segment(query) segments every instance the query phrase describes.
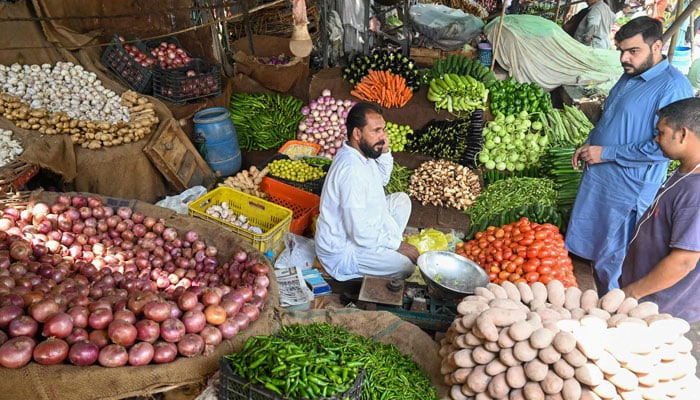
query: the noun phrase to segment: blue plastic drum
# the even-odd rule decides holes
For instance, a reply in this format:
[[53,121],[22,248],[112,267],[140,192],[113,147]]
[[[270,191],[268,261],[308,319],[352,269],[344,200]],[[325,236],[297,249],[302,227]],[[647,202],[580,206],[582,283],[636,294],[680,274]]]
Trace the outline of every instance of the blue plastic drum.
[[242,161],[239,145],[235,128],[229,116],[229,111],[222,107],[214,107],[197,112],[193,117],[195,142],[199,144],[199,150],[211,168],[215,171],[218,176],[229,176],[235,174],[240,170]]

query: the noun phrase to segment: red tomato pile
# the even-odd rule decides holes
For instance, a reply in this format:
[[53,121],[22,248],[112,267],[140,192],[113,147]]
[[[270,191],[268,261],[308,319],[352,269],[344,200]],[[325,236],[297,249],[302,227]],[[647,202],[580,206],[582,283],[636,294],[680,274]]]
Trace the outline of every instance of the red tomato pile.
[[473,240],[466,243],[459,243],[455,252],[476,262],[485,269],[489,276],[491,282],[501,283],[507,280],[516,283],[525,282],[529,284],[539,281],[546,284],[553,279],[561,281],[565,287],[578,286],[573,271],[573,264],[564,245],[564,240],[557,227],[549,223],[541,224],[531,222],[526,218],[522,218],[518,221],[498,228],[491,226],[484,232],[478,232]]

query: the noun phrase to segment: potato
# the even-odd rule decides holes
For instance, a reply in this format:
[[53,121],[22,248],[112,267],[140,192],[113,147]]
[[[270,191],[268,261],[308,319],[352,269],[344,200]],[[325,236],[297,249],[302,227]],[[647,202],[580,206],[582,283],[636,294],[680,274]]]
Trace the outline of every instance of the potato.
[[510,388],[506,382],[506,377],[504,372],[493,377],[489,383],[488,388],[488,392],[491,397],[495,399],[499,399],[504,397],[508,395]]
[[563,318],[557,311],[542,305],[535,309],[535,312],[540,316],[543,323],[547,321],[557,321]]
[[584,316],[586,315],[586,311],[581,308],[576,308],[572,310],[571,311],[571,318],[575,320],[579,320]]
[[618,388],[623,391],[629,391],[638,388],[638,380],[636,375],[627,369],[622,368],[616,373],[611,375],[606,379]]
[[515,340],[511,337],[510,332],[510,330],[515,324],[508,327],[503,328],[499,334],[498,342],[498,346],[501,348],[512,348],[515,344]]
[[471,333],[477,338],[483,341],[485,338],[484,334],[481,331],[476,323],[472,326],[472,328]]
[[472,351],[474,350],[468,349],[464,349],[458,351],[454,353],[454,362],[457,367],[464,368],[471,368],[476,366],[476,362],[472,359]]
[[529,311],[527,315],[527,322],[531,323],[535,328],[536,329],[542,327],[542,320],[540,316],[540,315],[533,311]]
[[581,393],[582,391],[580,383],[575,379],[571,378],[568,378],[563,381],[562,390],[562,396],[564,400],[579,400],[581,397]]
[[544,400],[544,393],[538,382],[527,382],[523,389],[524,396],[526,400]]
[[457,350],[454,346],[450,345],[444,345],[443,347],[442,345],[438,353],[440,356],[440,357],[444,358],[445,357],[451,353]]
[[545,400],[563,400],[561,393],[557,393],[553,394],[546,394],[545,396]]
[[661,320],[668,320],[673,319],[673,316],[667,313],[661,313],[659,314],[654,314],[644,318],[644,320],[649,326],[653,322]]
[[489,351],[485,349],[483,345],[475,348],[471,353],[471,358],[478,364],[485,365],[492,361],[496,357],[495,353]]
[[487,298],[483,296],[477,295],[471,295],[466,297],[465,298],[464,296],[463,301],[475,301],[482,302],[488,304],[488,302],[492,299]]
[[612,314],[616,312],[626,297],[624,291],[620,289],[613,289],[600,298],[598,305],[600,308]]
[[534,309],[533,304],[540,305],[544,305],[546,302],[548,293],[547,292],[547,287],[540,282],[536,282],[532,284],[531,289],[533,293],[533,299],[530,304],[530,308]]
[[575,336],[577,340],[577,348],[588,358],[595,361],[601,357],[601,353],[605,351],[602,346],[599,336],[601,332],[592,329],[584,330],[583,329],[578,333]]
[[609,353],[606,351],[602,351],[599,358],[594,361],[594,362],[600,369],[605,375],[613,375],[618,373],[621,369],[619,362]]
[[663,400],[667,399],[664,392],[662,387],[658,385],[650,387],[642,386],[638,388],[642,396],[646,400]]
[[529,304],[533,299],[533,293],[530,286],[528,284],[520,282],[517,286],[518,290],[520,294],[520,301],[525,304]]
[[576,348],[568,353],[563,354],[563,359],[568,363],[575,368],[581,367],[587,362],[587,358]]
[[522,388],[526,384],[527,380],[524,369],[521,365],[517,365],[509,368],[506,372],[506,381],[510,387],[514,389],[518,389]]
[[636,390],[628,391],[618,391],[618,392],[620,396],[623,400],[643,400],[643,398],[640,391],[635,389]]
[[668,382],[663,382],[659,384],[659,386],[661,390],[666,396],[674,398],[678,396],[681,391],[681,390],[677,383],[672,381],[666,381]]
[[532,334],[529,339],[530,345],[535,349],[542,349],[549,346],[552,342],[554,338],[555,334],[550,330],[545,328],[536,329]]
[[576,346],[576,341],[575,337],[570,333],[565,331],[561,331],[554,336],[552,343],[555,349],[561,353],[564,354],[571,352]]
[[474,291],[475,295],[484,297],[485,298],[489,300],[489,301],[495,298],[496,298],[493,292],[487,288],[485,287],[476,287]]
[[598,300],[598,295],[596,291],[592,289],[588,289],[582,293],[580,301],[581,305],[581,308],[587,312],[594,308],[596,308]]
[[447,386],[451,386],[456,384],[453,380],[451,372],[450,374],[444,375],[443,379],[443,383]]
[[688,322],[680,318],[660,319],[654,320],[653,318],[650,323],[649,320],[650,318],[646,318],[650,328],[662,332],[666,336],[678,336],[683,335],[690,330],[690,326]]
[[[571,319],[567,320],[561,320],[556,322],[557,328],[559,328],[559,331],[563,331],[565,332],[572,333],[578,329],[579,329],[581,325],[579,321],[575,319]],[[578,309],[582,311],[584,310],[580,309]]]
[[465,396],[472,397],[476,395],[476,393],[470,388],[469,387],[466,383],[461,386],[462,395],[463,393]]
[[646,301],[648,302],[643,302],[638,305],[629,311],[628,313],[630,317],[639,318],[643,319],[650,316],[654,314],[658,314],[658,305],[655,303]]
[[509,394],[508,400],[526,400],[523,392],[521,389],[513,389],[515,390],[511,390]]
[[458,304],[457,308],[457,312],[461,315],[466,315],[472,313],[480,313],[488,309],[489,309],[489,304],[479,301],[463,301]]
[[468,400],[468,397],[462,393],[461,389],[461,385],[452,385],[450,389],[450,396],[452,400]]
[[618,323],[627,318],[627,314],[613,314],[610,319],[607,320],[607,324],[608,328],[617,327]]
[[474,396],[474,400],[494,400],[488,393],[486,390],[485,392],[477,393],[475,397]]
[[580,307],[580,302],[582,291],[578,287],[572,286],[567,288],[565,292],[565,298],[564,307],[571,311],[572,310]]
[[508,348],[504,349],[502,349],[499,353],[499,360],[505,365],[509,367],[512,367],[520,364],[520,360],[518,360],[514,357],[513,350],[514,349]]
[[538,359],[534,359],[534,360],[527,362],[524,367],[524,372],[527,378],[532,381],[537,382],[543,381],[547,375],[549,369],[547,365],[542,362]]
[[613,399],[617,393],[615,386],[611,383],[607,381],[601,381],[599,385],[592,386],[593,391],[599,396],[603,399]]
[[552,304],[547,304],[546,307],[551,310],[556,312],[560,315],[560,319],[570,319],[571,317],[571,312],[562,306],[560,306]]
[[552,304],[556,306],[563,307],[565,303],[566,298],[565,293],[565,289],[561,281],[555,279],[550,281],[547,285],[547,300]]
[[627,361],[623,364],[625,368],[629,370],[638,374],[648,374],[653,371],[654,367],[652,360],[646,357],[635,354],[627,354]]
[[457,336],[454,341],[455,345],[459,348],[464,349],[462,348],[467,348],[471,347],[467,344],[466,340],[467,334],[464,334]]
[[671,344],[673,351],[680,353],[689,353],[692,349],[693,343],[687,338],[683,336],[679,338]]
[[449,358],[447,357],[443,358],[441,362],[440,373],[443,375],[451,374],[453,371],[457,369],[449,363]]
[[486,287],[488,289],[492,292],[495,298],[505,299],[509,298],[508,297],[507,293],[504,288],[497,284],[493,283],[489,283]]
[[452,329],[457,333],[459,334],[463,334],[467,332],[468,330],[463,326],[461,322],[461,318],[458,318],[453,321],[450,327]]
[[601,398],[591,390],[587,388],[582,388],[581,399],[582,400],[601,400]]
[[519,321],[508,327],[508,333],[511,338],[515,341],[521,341],[529,339],[531,335],[535,330],[535,328],[530,322],[526,321]]
[[555,348],[551,345],[543,349],[539,350],[538,357],[540,360],[546,364],[553,364],[561,359],[561,353],[554,349]]
[[578,381],[589,386],[593,387],[597,386],[602,382],[604,378],[603,374],[595,364],[587,363],[575,369],[575,376]]
[[489,307],[494,308],[500,308],[514,310],[523,310],[527,312],[530,310],[523,304],[510,299],[503,299],[497,298],[489,302]]
[[[498,353],[499,352],[501,348],[497,342],[486,342],[481,345],[487,350],[494,353]],[[500,338],[500,333],[499,336]]]
[[476,336],[472,332],[468,332],[464,335],[466,335],[465,340],[468,346],[470,346],[475,347],[480,345],[483,343],[483,339],[480,338]]
[[498,329],[495,327],[509,326],[518,321],[526,319],[527,313],[522,310],[511,310],[496,308],[491,308],[485,311],[477,318],[476,325],[487,340],[496,342],[498,339]]
[[558,359],[552,366],[553,369],[558,376],[565,380],[571,378],[573,378],[576,370],[563,359]]
[[508,299],[512,300],[521,304],[521,296],[519,291],[516,285],[513,283],[509,281],[504,281],[501,285],[501,286],[506,292]]
[[485,372],[489,375],[493,377],[497,375],[506,371],[508,367],[499,360],[501,359],[496,358],[490,362],[486,365]]
[[469,375],[472,371],[474,369],[470,368],[460,368],[456,370],[451,374],[452,380],[456,384],[461,384],[465,383]]
[[580,321],[581,326],[595,329],[601,332],[608,328],[607,319],[603,319],[593,315],[585,315]]
[[632,297],[628,297],[623,300],[623,301],[618,308],[616,312],[618,314],[628,314],[630,310],[634,308],[638,305],[638,301],[634,298]]
[[607,322],[611,317],[610,313],[602,309],[595,307],[587,311],[587,315],[593,316],[599,318],[604,321],[607,326]]
[[513,350],[513,356],[518,360],[522,362],[529,362],[537,357],[537,350],[532,347],[528,341],[520,341],[515,344]]
[[558,393],[562,390],[563,386],[563,380],[553,371],[549,370],[546,375],[546,376],[542,382],[539,383],[545,394],[553,394]]
[[485,366],[481,365],[475,367],[467,379],[467,384],[470,389],[476,393],[484,392],[487,388],[490,381],[491,377],[485,373]]

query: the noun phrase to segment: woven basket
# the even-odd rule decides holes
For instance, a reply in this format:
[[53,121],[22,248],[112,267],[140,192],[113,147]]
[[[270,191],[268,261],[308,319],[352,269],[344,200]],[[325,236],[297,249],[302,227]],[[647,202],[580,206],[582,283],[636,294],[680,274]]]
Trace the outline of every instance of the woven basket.
[[13,192],[20,190],[25,184],[39,172],[39,167],[36,165],[30,164],[23,161],[16,160],[4,166],[0,167],[0,193]]
[[[254,35],[264,35],[282,37],[291,37],[293,28],[291,3],[287,3],[276,7],[273,7],[250,14],[250,24],[251,30]],[[313,41],[317,40],[320,34],[319,23],[320,19],[315,0],[307,0],[307,9],[308,29]],[[231,43],[246,36],[245,26],[242,20],[228,23],[230,39]]]

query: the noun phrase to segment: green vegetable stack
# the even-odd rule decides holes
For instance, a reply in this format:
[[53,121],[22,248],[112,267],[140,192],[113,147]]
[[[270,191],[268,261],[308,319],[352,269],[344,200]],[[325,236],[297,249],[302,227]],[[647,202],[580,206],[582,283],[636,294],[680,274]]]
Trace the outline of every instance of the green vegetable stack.
[[527,112],[523,111],[516,115],[509,115],[497,114],[493,121],[488,122],[483,132],[484,142],[483,149],[477,158],[488,169],[496,169],[500,171],[522,171],[528,166],[537,164],[549,142],[547,136],[542,133],[542,124],[538,122],[531,123]]
[[492,113],[501,113],[507,115],[513,115],[525,111],[534,116],[533,114],[542,112],[546,113],[552,108],[550,95],[541,88],[535,83],[519,83],[512,78],[502,81],[496,81],[493,86],[489,89],[491,93],[490,106]]
[[237,135],[241,148],[248,150],[260,150],[277,149],[287,141],[296,138],[298,125],[305,117],[301,114],[302,102],[293,97],[276,94],[247,94],[239,93],[232,96],[230,104],[231,118],[236,129]]
[[358,361],[350,353],[333,352],[320,346],[313,346],[303,342],[296,343],[288,338],[268,336],[256,336],[248,339],[240,352],[225,356],[225,359],[229,361],[234,373],[252,384],[257,384],[286,397],[296,399],[300,398],[313,399],[343,394],[351,388],[359,373],[363,363]]
[[375,48],[369,55],[355,58],[349,66],[343,69],[342,74],[343,79],[347,81],[354,86],[360,82],[364,76],[368,74],[369,70],[382,71],[388,71],[395,75],[399,75],[405,78],[407,86],[414,92],[419,88],[420,82],[420,76],[418,68],[413,60],[402,55],[400,51],[396,51],[384,49],[379,49]]
[[269,175],[296,182],[305,182],[320,179],[324,177],[325,173],[322,168],[312,166],[305,162],[300,160],[279,159],[271,162],[266,166],[269,168]]
[[485,185],[489,185],[496,182],[500,180],[506,179],[510,177],[541,177],[541,172],[539,166],[535,165],[531,165],[526,167],[521,171],[501,171],[494,169],[489,169],[483,170],[482,174]]
[[[429,379],[409,356],[401,354],[396,346],[384,344],[359,335],[350,333],[345,329],[327,324],[311,324],[309,325],[293,325],[281,327],[280,334],[284,338],[298,344],[306,349],[317,349],[317,352],[331,352],[328,358],[342,360],[336,364],[340,367],[359,364],[364,370],[363,389],[362,400],[390,399],[413,400],[438,400],[437,394]],[[313,357],[307,359],[315,363]]]
[[489,225],[502,226],[518,220],[522,217],[526,217],[535,222],[542,223],[548,222],[558,226],[561,230],[562,219],[557,209],[557,193],[554,187],[554,182],[547,178],[511,177],[494,183],[486,187],[476,199],[472,207],[466,211],[471,220],[471,234],[485,230]]
[[593,125],[588,119],[583,112],[576,108],[565,105],[563,110],[553,109],[548,113],[540,115],[540,121],[544,124],[544,129],[553,146],[564,147],[572,146],[577,147],[584,143],[593,127]]
[[436,60],[433,66],[431,77],[434,79],[446,74],[467,75],[472,77],[484,83],[485,88],[490,88],[497,80],[493,72],[479,61],[466,57],[454,54],[450,54],[447,58]]
[[481,150],[482,142],[483,113],[475,110],[470,120],[459,119],[454,121],[432,120],[420,130],[414,133],[413,138],[406,147],[407,151],[428,155],[432,157],[458,162],[473,169],[476,156]]
[[544,173],[551,177],[553,181],[558,194],[557,201],[559,210],[562,215],[564,223],[568,222],[568,218],[570,214],[574,204],[582,174],[582,170],[574,170],[571,164],[571,159],[575,151],[575,147],[561,148],[549,148],[542,161],[542,168]]
[[409,125],[400,125],[390,122],[386,122],[385,130],[389,138],[391,151],[404,151],[405,147],[408,142],[408,136],[413,134],[413,131]]
[[444,74],[438,78],[433,79],[430,83],[427,97],[429,101],[435,102],[435,110],[446,109],[451,113],[454,111],[471,113],[473,111],[479,109],[484,109],[488,98],[488,92],[483,83],[468,75]]
[[389,182],[385,187],[385,193],[390,194],[400,192],[408,193],[409,187],[409,181],[412,174],[412,171],[394,162],[392,171]]

